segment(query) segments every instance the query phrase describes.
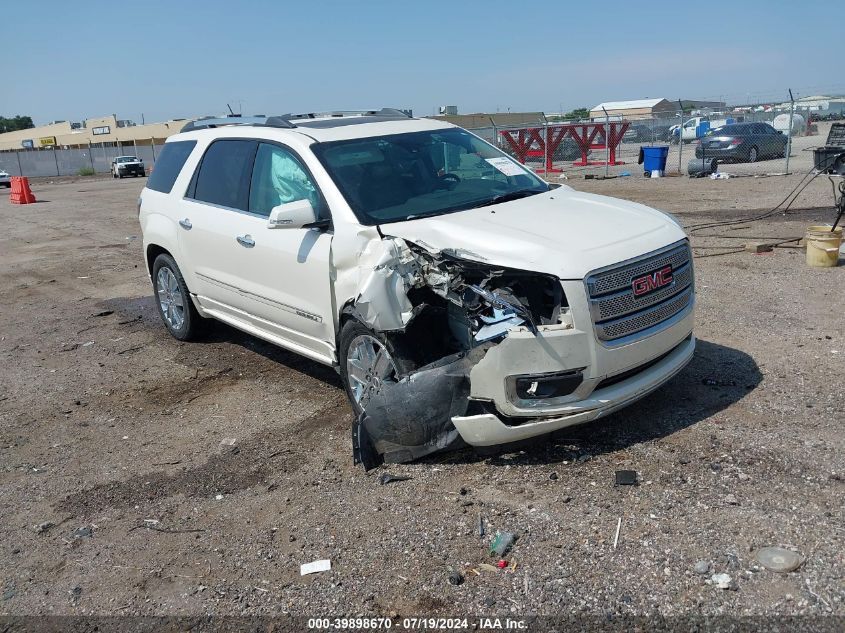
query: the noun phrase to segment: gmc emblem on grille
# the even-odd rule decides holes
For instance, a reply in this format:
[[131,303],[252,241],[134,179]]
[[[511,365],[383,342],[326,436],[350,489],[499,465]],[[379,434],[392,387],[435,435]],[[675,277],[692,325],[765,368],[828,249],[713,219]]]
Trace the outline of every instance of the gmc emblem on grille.
[[658,271],[633,279],[632,284],[633,293],[636,298],[657,290],[670,284],[673,282],[672,267],[666,266]]

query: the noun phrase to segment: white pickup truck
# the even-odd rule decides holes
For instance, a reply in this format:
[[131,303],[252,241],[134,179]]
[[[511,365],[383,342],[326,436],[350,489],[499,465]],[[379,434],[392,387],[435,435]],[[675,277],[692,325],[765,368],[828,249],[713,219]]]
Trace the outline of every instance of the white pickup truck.
[[145,261],[163,322],[173,336],[184,341],[199,336],[204,319],[214,318],[338,370],[354,411],[353,454],[367,468],[384,461],[407,461],[460,444],[486,446],[508,443],[594,420],[635,402],[664,384],[687,365],[695,349],[693,261],[687,237],[676,219],[640,204],[551,185],[479,137],[442,121],[410,118],[396,109],[273,117],[198,120],[168,139],[138,202]]
[[681,131],[680,136],[684,143],[688,143],[692,142],[706,135],[709,130],[729,124],[734,123],[735,119],[731,117],[725,117],[715,118],[698,116],[685,121],[682,126],[675,125],[670,128],[670,140],[674,143],[678,143],[679,127]]

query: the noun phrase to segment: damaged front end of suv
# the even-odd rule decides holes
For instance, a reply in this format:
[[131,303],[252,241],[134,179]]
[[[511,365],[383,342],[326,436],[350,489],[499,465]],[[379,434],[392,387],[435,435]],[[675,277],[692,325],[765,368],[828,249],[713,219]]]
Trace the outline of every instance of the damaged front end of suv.
[[[492,348],[501,343],[511,331],[521,330],[539,337],[548,326],[572,327],[570,310],[559,279],[552,275],[496,266],[479,255],[461,250],[438,250],[422,242],[416,243],[388,236],[381,240],[382,252],[355,300],[343,312],[376,333],[390,349],[391,370],[388,380],[378,376],[379,353],[353,353],[342,373],[362,373],[359,388],[350,394],[358,412],[353,431],[354,460],[369,469],[383,462],[407,462],[440,450],[461,445],[461,438],[451,419],[481,410],[482,403],[471,398],[470,372]],[[523,387],[528,391],[542,389],[544,385],[534,382]],[[345,383],[357,384],[354,376]]]

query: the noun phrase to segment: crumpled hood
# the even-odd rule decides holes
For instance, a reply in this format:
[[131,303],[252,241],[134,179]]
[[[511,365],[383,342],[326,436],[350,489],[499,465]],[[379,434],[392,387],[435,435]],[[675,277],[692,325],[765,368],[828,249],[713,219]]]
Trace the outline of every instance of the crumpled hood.
[[640,204],[619,199],[560,188],[548,192],[501,204],[434,217],[387,224],[380,227],[383,234],[404,239],[427,248],[457,251],[457,255],[473,260],[472,252],[493,265],[553,274],[562,279],[583,279],[590,271],[635,257],[660,248],[685,238],[683,230],[665,214]]

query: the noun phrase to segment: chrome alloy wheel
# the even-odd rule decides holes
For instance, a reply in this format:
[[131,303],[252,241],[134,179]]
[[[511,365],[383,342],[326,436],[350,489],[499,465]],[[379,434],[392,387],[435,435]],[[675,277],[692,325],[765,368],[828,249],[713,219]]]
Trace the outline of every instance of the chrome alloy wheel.
[[169,326],[174,330],[180,331],[185,321],[185,306],[178,282],[172,270],[164,265],[158,272],[156,281],[157,285],[157,293],[162,315]]
[[371,396],[380,392],[384,383],[396,382],[398,378],[394,361],[382,342],[372,336],[363,334],[355,337],[350,343],[347,355],[346,365],[348,385],[356,403],[361,409],[365,408]]

